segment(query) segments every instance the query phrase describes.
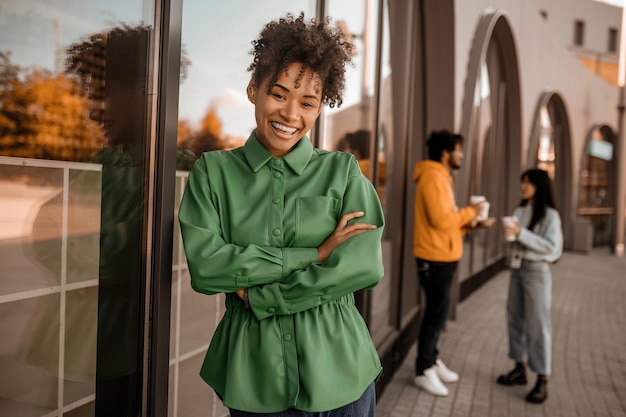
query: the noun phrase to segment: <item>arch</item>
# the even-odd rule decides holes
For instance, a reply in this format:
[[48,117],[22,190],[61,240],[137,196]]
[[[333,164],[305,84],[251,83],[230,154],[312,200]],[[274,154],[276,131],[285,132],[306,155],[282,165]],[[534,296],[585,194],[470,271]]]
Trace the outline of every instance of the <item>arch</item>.
[[[519,200],[519,187],[521,136],[521,100],[517,48],[510,21],[506,12],[489,8],[484,10],[478,21],[470,52],[462,108],[460,132],[465,139],[464,151],[466,160],[457,176],[459,205],[464,205],[472,194],[485,195],[490,202],[490,216],[498,218],[511,212]],[[500,225],[468,235],[464,238],[465,255],[459,263],[459,275],[461,282],[461,298],[481,283],[481,272],[503,263],[506,253]]]
[[574,179],[572,173],[573,164],[569,115],[563,98],[556,90],[546,90],[540,96],[535,111],[529,140],[528,153],[526,159],[526,168],[532,168],[540,166],[538,155],[540,147],[540,139],[544,133],[543,128],[542,116],[547,113],[551,129],[549,133],[554,147],[554,154],[553,165],[550,169],[553,181],[556,204],[561,214],[563,225],[565,248],[572,247],[572,224],[575,216],[572,211],[575,201],[573,189]]
[[[508,15],[505,11],[488,8],[483,12],[478,23],[471,49],[462,108],[460,132],[466,139],[466,153],[471,153],[476,145],[472,139],[473,134],[476,130],[476,86],[480,79],[483,66],[488,60],[488,52],[496,48],[496,58],[504,83],[495,86],[498,93],[495,97],[494,117],[495,125],[491,127],[492,134],[505,139],[504,160],[505,171],[502,173],[505,181],[503,189],[508,190],[508,194],[504,198],[505,210],[511,211],[517,202],[519,196],[517,187],[511,187],[513,178],[516,184],[521,165],[520,157],[521,143],[521,103],[519,69],[516,43]],[[470,175],[462,175],[459,197],[463,202],[473,191]],[[467,163],[463,170],[470,168]]]

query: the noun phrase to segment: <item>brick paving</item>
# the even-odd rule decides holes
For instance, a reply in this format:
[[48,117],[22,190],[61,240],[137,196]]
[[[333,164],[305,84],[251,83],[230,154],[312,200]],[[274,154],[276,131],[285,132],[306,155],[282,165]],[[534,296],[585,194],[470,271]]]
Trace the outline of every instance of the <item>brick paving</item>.
[[503,387],[495,383],[496,376],[511,369],[513,362],[507,357],[508,345],[505,317],[505,308],[509,271],[502,271],[458,306],[458,320],[448,322],[439,344],[440,354],[449,367],[460,374],[461,380],[454,384],[447,384],[451,394],[444,398],[434,397],[415,388],[412,384],[415,347],[410,353],[378,401],[377,417],[603,417],[626,417],[626,258],[616,258],[606,249],[596,249],[587,255],[567,253],[552,267],[553,277],[552,323],[553,327],[553,371],[549,384],[549,398],[543,405],[527,404],[523,398],[535,382],[535,374],[530,372],[528,386]]

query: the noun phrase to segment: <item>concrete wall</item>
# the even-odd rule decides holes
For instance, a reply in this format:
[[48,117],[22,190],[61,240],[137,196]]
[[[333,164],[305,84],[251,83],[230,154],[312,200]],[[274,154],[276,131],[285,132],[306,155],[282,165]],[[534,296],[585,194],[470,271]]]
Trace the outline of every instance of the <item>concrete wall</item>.
[[608,53],[609,28],[617,28],[619,37],[621,14],[621,8],[589,0],[536,0],[537,5],[540,10],[544,10],[547,14],[546,22],[553,28],[557,37],[564,45],[573,46],[574,38],[574,21],[579,20],[585,21],[585,28],[583,48],[592,51],[603,53]]

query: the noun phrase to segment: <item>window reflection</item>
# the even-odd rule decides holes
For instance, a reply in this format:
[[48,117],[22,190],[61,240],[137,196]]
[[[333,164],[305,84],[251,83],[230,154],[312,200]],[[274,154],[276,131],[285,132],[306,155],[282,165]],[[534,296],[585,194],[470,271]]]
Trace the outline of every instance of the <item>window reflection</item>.
[[[472,113],[469,117],[471,129],[465,139],[465,148],[466,159],[456,179],[460,187],[457,191],[457,202],[459,206],[466,205],[470,195],[484,195],[490,203],[489,217],[497,217],[507,214],[507,193],[502,191],[508,182],[507,152],[511,139],[505,135],[509,131],[508,120],[510,94],[505,73],[500,44],[495,38],[490,40],[484,59],[480,64],[473,82]],[[459,263],[459,279],[463,281],[493,265],[503,258],[505,249],[499,222],[495,226],[487,229],[477,230],[467,234],[464,239],[464,254]]]
[[[152,22],[151,3],[129,2],[110,4],[53,0],[45,3],[13,2],[3,3],[0,24],[0,211],[12,215],[0,218],[0,258],[7,272],[0,279],[0,332],[13,337],[0,341],[0,369],[20,378],[0,378],[0,415],[22,416],[55,415],[117,415],[136,414],[139,404],[136,397],[127,394],[140,386],[141,328],[139,287],[142,281],[141,265],[144,155],[148,144],[149,121],[146,117],[150,30],[142,21]],[[129,143],[136,143],[137,152],[131,155]],[[102,380],[116,381],[102,390]],[[114,395],[113,390],[126,390],[124,396]],[[122,376],[129,382],[125,386],[119,382]],[[122,406],[120,400],[126,397],[131,400]]]
[[492,105],[492,98],[490,82],[492,82],[487,64],[483,62],[481,66],[480,75],[476,84],[476,91],[474,101],[476,107],[475,131],[472,143],[465,146],[471,150],[471,168],[473,172],[470,186],[471,190],[471,194],[482,194],[486,191],[482,189],[488,184],[481,181],[484,178],[483,169],[488,169],[482,162],[490,159],[484,158],[486,150],[485,148],[486,144],[493,132],[492,128],[494,115]]
[[[361,129],[356,131],[347,133],[338,140],[336,150],[353,154],[356,158],[360,168],[363,174],[370,179],[374,183],[374,170],[372,166],[371,148],[372,144],[372,135],[371,131],[365,129]],[[384,190],[386,179],[387,166],[384,158],[384,154],[379,153],[378,158],[378,168],[376,186],[377,191],[382,203],[384,200]]]
[[1,111],[0,124],[0,154],[7,156],[73,161],[86,161],[92,159],[104,143],[104,134],[98,121],[90,117],[92,108],[90,97],[84,95],[80,81],[70,73],[58,73],[38,67],[20,67],[11,61],[11,52],[0,52],[0,107]]
[[[402,217],[403,210],[400,200],[391,198],[389,182],[393,181],[396,184],[404,184],[404,173],[399,170],[393,170],[393,165],[387,162],[397,160],[393,154],[394,146],[401,149],[399,138],[394,137],[394,113],[392,93],[393,84],[391,64],[389,18],[388,2],[384,1],[381,8],[383,14],[381,18],[382,26],[379,37],[381,57],[378,64],[380,80],[379,84],[380,88],[377,106],[378,113],[377,140],[373,150],[376,154],[378,163],[375,175],[375,181],[377,192],[381,200],[387,223],[389,225],[391,216]],[[398,287],[395,281],[399,279],[399,268],[394,268],[399,262],[394,249],[393,243],[401,232],[390,227],[386,227],[383,237],[382,245],[385,276],[379,285],[372,290],[370,324],[373,340],[378,344],[382,344],[395,327],[396,314],[392,300],[398,300],[398,294],[393,294],[394,288]]]
[[[489,181],[486,177],[494,172],[497,167],[482,163],[492,159],[488,153],[492,151],[487,146],[493,133],[494,111],[492,106],[491,75],[487,62],[482,61],[476,82],[473,99],[474,107],[474,130],[470,138],[466,138],[464,146],[467,157],[464,165],[468,166],[471,173],[469,183],[470,190],[457,192],[457,205],[462,206],[467,204],[462,195],[485,195],[492,205],[494,196],[490,195],[488,188]],[[459,263],[460,279],[468,278],[474,273],[482,268],[485,261],[486,251],[488,244],[485,240],[487,231],[476,231],[465,236],[464,243],[464,254]],[[491,207],[492,214],[495,208]]]
[[[328,2],[328,13],[348,34],[355,46],[353,59],[354,67],[346,68],[346,90],[344,96],[344,102],[341,108],[327,109],[323,114],[323,132],[319,146],[331,150],[338,150],[352,153],[356,156],[362,172],[375,186],[386,216],[393,210],[400,208],[388,204],[387,184],[391,177],[391,167],[386,163],[391,157],[389,151],[393,136],[393,118],[391,92],[391,75],[388,16],[385,2],[381,9],[379,0],[363,0],[356,2],[344,2],[337,0]],[[366,317],[374,342],[379,346],[392,329],[394,316],[391,311],[391,293],[393,285],[392,252],[392,231],[387,227],[382,241],[385,276],[374,290],[357,295],[359,307]],[[382,8],[384,14],[382,17],[383,27],[379,30],[379,12]],[[378,56],[378,50],[380,42],[382,53]],[[374,124],[378,113],[379,125]],[[376,85],[380,85],[380,91],[376,91]],[[380,83],[376,81],[380,76]]]
[[[337,143],[344,135],[361,130],[375,132],[374,119],[375,103],[373,103],[377,33],[376,15],[378,1],[366,0],[361,0],[354,2],[346,2],[338,0],[328,1],[328,15],[332,17],[334,23],[339,25],[352,41],[354,47],[352,59],[353,65],[346,67],[346,84],[342,106],[338,108],[325,108],[322,114],[322,121],[323,131],[320,137],[319,147],[330,150],[337,149]],[[369,173],[364,174],[371,178]]]

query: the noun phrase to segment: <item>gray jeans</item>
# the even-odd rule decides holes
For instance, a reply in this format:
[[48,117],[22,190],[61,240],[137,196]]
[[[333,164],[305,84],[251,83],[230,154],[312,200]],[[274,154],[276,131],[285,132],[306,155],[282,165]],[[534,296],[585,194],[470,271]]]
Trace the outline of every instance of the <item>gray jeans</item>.
[[275,413],[253,413],[230,409],[230,413],[231,417],[375,417],[376,400],[375,383],[373,382],[365,391],[361,397],[354,402],[342,407],[332,410],[324,412],[309,412],[293,409],[288,409],[284,411]]
[[551,374],[551,297],[552,279],[549,265],[544,262],[535,262],[523,261],[520,269],[511,269],[511,274],[507,306],[509,342],[509,355],[515,362],[528,362],[530,369],[539,374],[547,375]]

